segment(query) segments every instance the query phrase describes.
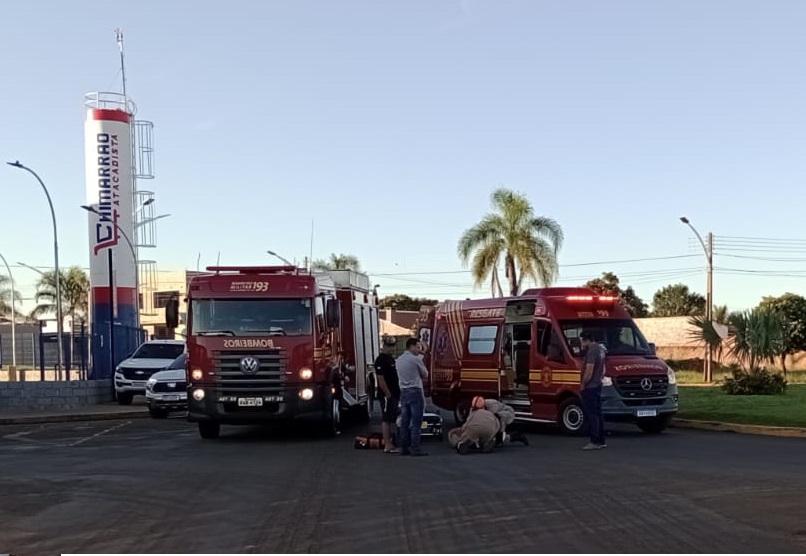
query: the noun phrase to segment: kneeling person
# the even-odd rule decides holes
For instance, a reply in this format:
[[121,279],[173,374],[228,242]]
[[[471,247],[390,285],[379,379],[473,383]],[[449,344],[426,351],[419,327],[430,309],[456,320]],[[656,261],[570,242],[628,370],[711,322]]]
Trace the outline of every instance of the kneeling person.
[[472,448],[477,448],[486,454],[494,449],[497,435],[501,427],[498,417],[493,413],[485,408],[485,399],[477,395],[472,402],[470,412],[466,421],[461,427],[452,429],[449,433],[449,443],[461,454],[467,454]]

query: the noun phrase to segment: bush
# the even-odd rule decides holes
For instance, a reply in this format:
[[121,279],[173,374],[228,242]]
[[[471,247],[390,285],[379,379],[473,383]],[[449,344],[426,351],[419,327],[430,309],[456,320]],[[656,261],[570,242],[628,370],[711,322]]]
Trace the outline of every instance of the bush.
[[779,374],[771,372],[764,368],[760,368],[749,372],[741,369],[734,369],[731,377],[726,378],[723,383],[722,388],[728,395],[763,395],[784,394],[787,382],[783,376]]

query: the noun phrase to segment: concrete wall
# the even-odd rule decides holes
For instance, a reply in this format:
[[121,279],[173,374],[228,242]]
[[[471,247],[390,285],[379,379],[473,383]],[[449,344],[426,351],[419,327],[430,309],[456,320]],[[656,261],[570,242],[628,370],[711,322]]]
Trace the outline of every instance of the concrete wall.
[[112,401],[112,389],[111,380],[92,380],[90,381],[39,382],[6,382],[0,383],[0,413],[13,413],[29,411],[41,411],[57,409],[72,409]]

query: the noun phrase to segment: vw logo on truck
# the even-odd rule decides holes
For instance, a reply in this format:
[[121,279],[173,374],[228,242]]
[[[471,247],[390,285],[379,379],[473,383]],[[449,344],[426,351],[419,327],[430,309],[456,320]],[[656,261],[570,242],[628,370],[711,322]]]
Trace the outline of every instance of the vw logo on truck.
[[248,357],[243,357],[240,361],[240,367],[241,371],[245,374],[253,374],[258,371],[260,366],[259,362],[256,358],[251,356],[246,356]]

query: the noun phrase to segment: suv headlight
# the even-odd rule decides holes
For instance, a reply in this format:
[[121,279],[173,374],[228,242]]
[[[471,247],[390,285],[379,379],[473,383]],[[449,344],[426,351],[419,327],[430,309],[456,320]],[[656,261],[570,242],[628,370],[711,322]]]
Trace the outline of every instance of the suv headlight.
[[146,389],[150,391],[154,389],[153,388],[157,381],[155,379],[151,378],[146,382]]
[[608,376],[604,376],[602,379],[602,386],[604,387],[608,386],[612,386],[613,384],[612,378]]
[[667,366],[667,370],[668,382],[669,385],[675,385],[676,383],[676,376],[674,370],[670,367]]

